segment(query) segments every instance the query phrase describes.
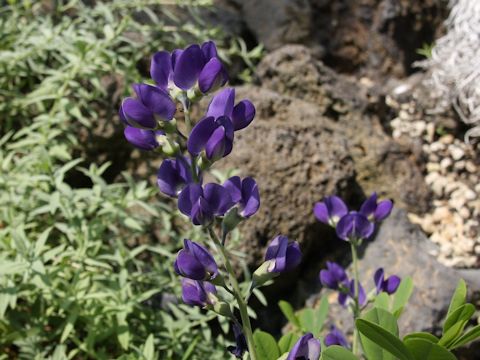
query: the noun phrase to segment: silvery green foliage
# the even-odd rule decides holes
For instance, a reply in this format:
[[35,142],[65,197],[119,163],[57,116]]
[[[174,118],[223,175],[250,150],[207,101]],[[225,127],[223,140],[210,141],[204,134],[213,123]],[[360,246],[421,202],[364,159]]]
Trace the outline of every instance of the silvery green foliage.
[[[188,359],[225,359],[222,336],[212,336],[207,323],[212,317],[177,303],[179,289],[172,272],[173,255],[182,239],[172,224],[178,222],[175,213],[168,205],[150,201],[158,193],[144,182],[135,181],[125,174],[124,179],[113,184],[106,183],[102,176],[109,164],[87,164],[75,155],[82,146],[79,134],[84,129],[94,126],[99,118],[115,121],[115,96],[104,82],[113,76],[120,82],[131,83],[141,78],[138,68],[144,56],[167,46],[182,46],[191,39],[203,39],[216,30],[202,30],[190,23],[177,25],[172,17],[157,18],[163,1],[135,1],[96,2],[91,8],[80,1],[14,2],[0,9],[0,138],[0,359],[16,357],[24,359],[108,358],[141,359],[171,358]],[[72,188],[65,179],[73,172],[82,172],[93,184],[88,188]],[[195,240],[196,234],[182,234]],[[49,9],[48,4],[57,4],[57,8]],[[154,228],[160,232],[153,237]],[[166,239],[160,244],[157,238]]]
[[438,100],[438,110],[442,111],[447,107],[453,105],[463,122],[473,126],[466,134],[466,141],[470,136],[475,137],[480,136],[480,89],[478,85],[480,81],[480,2],[469,0],[450,0],[450,14],[445,24],[447,29],[446,34],[436,41],[431,53],[431,57],[420,64],[431,72],[427,83],[433,94]]

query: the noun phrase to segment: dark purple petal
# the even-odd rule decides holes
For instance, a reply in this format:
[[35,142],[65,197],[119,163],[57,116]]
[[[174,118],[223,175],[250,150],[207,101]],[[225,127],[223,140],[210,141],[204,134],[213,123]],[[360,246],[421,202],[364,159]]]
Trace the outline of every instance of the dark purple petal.
[[185,239],[184,242],[185,249],[190,253],[201,263],[204,268],[205,278],[211,280],[215,278],[218,274],[218,267],[212,255],[208,251],[208,250],[201,245],[192,241]]
[[208,62],[203,68],[199,75],[198,82],[200,91],[205,94],[211,91],[213,92],[225,84],[228,80],[228,76],[222,64],[218,58],[211,58]]
[[391,212],[393,207],[393,202],[390,200],[383,200],[378,204],[376,209],[374,213],[374,217],[375,221],[381,221],[383,220],[390,215]]
[[148,129],[153,129],[158,125],[153,115],[153,112],[150,110],[138,100],[131,98],[125,98],[122,104],[122,111],[128,123],[133,126]]
[[314,206],[314,214],[317,219],[321,222],[327,224],[329,224],[329,212],[325,203],[323,202],[317,202]]
[[321,352],[321,348],[320,341],[313,337],[312,333],[307,333],[298,340],[295,344],[291,351],[290,351],[286,360],[319,360]]
[[217,93],[213,98],[208,107],[207,116],[212,116],[215,118],[223,116],[226,116],[231,119],[233,111],[235,98],[235,90],[232,88],[225,88],[225,89]]
[[256,111],[254,105],[248,100],[243,100],[233,107],[232,120],[234,127],[234,131],[240,130],[248,126],[253,120],[255,116]]
[[193,206],[190,217],[194,225],[207,225],[211,223],[213,219],[213,212],[210,206],[206,200],[201,196]]
[[126,125],[130,125],[129,124],[125,115],[123,111],[123,109],[122,104],[119,109],[119,117],[122,122]]
[[375,191],[362,205],[359,212],[360,213],[367,217],[367,218],[374,213],[377,207],[377,195]]
[[330,331],[326,336],[324,341],[326,346],[339,345],[349,349],[349,345],[343,333],[334,326],[331,326]]
[[[366,294],[364,289],[362,285],[359,282],[358,285],[358,298],[359,304],[360,306],[364,306],[366,304],[367,300]],[[350,282],[350,284],[349,289],[350,287],[350,292],[349,294],[351,298],[354,298],[355,296],[355,281],[353,278]]]
[[178,157],[175,159],[167,159],[162,162],[157,174],[157,183],[161,191],[167,195],[174,197],[177,196],[179,191],[187,184],[193,182],[193,180],[190,165],[184,157]]
[[205,147],[206,153],[206,157],[210,160],[215,161],[223,157],[224,152],[225,154],[226,142],[227,140],[225,134],[225,129],[223,126],[219,126],[212,134],[208,140]]
[[182,299],[187,305],[204,307],[205,306],[212,303],[209,297],[209,294],[216,294],[216,290],[215,286],[207,282],[198,281],[186,278],[182,278]]
[[302,255],[299,245],[297,242],[292,242],[288,244],[286,254],[286,258],[285,271],[289,271],[299,265],[301,261]]
[[338,294],[338,300],[339,304],[345,307],[347,303],[347,301],[349,297],[349,295],[345,293],[342,292]]
[[270,272],[276,272],[276,273],[284,271],[286,267],[286,259],[288,243],[288,238],[285,236],[279,235],[272,240],[269,245],[266,252],[265,259],[267,261],[272,261],[272,263],[268,270]]
[[197,204],[199,199],[203,196],[203,190],[200,184],[188,184],[180,193],[178,199],[178,207],[181,212],[187,216],[191,216],[193,206]]
[[362,239],[366,239],[372,235],[374,230],[374,226],[364,215],[355,212],[351,212],[341,218],[337,225],[336,230],[337,236],[341,239],[346,241]]
[[233,176],[225,181],[223,185],[229,192],[233,202],[237,203],[241,201],[242,199],[242,181],[239,176]]
[[384,272],[383,268],[378,268],[380,269],[377,269],[374,275],[374,281],[376,289],[376,293],[378,294],[383,290],[384,276]]
[[205,268],[201,262],[191,253],[183,249],[178,254],[176,259],[174,268],[179,271],[177,273],[182,276],[195,280],[205,280],[207,276],[206,275]]
[[216,46],[214,42],[212,41],[206,41],[201,45],[201,49],[203,53],[204,57],[206,61],[210,60],[211,58],[218,57],[218,54]]
[[395,293],[398,288],[398,287],[400,284],[401,280],[398,276],[394,275],[392,275],[385,281],[384,288],[383,290],[386,292],[391,295],[391,294]]
[[[176,64],[177,61],[179,57],[180,57],[184,50],[182,49],[175,49],[172,53],[171,58],[171,62],[172,72],[174,71]],[[172,76],[173,78],[173,73]]]
[[193,87],[197,81],[200,73],[205,64],[205,59],[202,51],[198,45],[195,44],[188,47],[175,59],[173,79],[176,86],[183,90],[187,90]]
[[246,340],[246,339],[241,328],[235,322],[233,325],[233,330],[235,338],[236,344],[236,346],[230,346],[226,349],[230,352],[237,358],[241,359],[242,358],[245,351],[248,350],[248,346]]
[[248,218],[253,215],[258,211],[260,204],[260,197],[258,187],[256,181],[250,177],[246,177],[242,182],[242,190],[240,206],[244,209],[240,211],[240,215],[246,218]]
[[151,60],[150,73],[151,77],[156,83],[160,88],[165,89],[167,88],[168,84],[172,71],[172,61],[170,53],[166,51],[160,51],[155,53]]
[[348,213],[348,209],[346,205],[341,198],[340,198],[336,196],[330,196],[325,199],[325,202],[329,211],[329,217],[332,218],[336,222],[343,216],[347,214]]
[[234,204],[231,198],[230,194],[228,190],[222,186],[214,183],[210,183],[205,185],[204,194],[204,198],[208,203],[212,211],[216,215],[224,215]]
[[151,85],[145,84],[135,84],[134,88],[142,103],[163,121],[168,121],[172,119],[174,115],[177,107],[167,92],[157,87]]
[[164,134],[162,132],[137,128],[128,126],[124,130],[124,134],[126,139],[133,145],[138,148],[144,150],[153,150],[159,146],[156,136]]
[[193,155],[198,155],[205,147],[209,139],[215,130],[218,126],[213,117],[206,117],[196,124],[193,128],[190,134],[187,144],[188,151]]
[[327,261],[327,269],[320,271],[320,280],[323,285],[331,289],[338,289],[340,284],[345,282],[348,278],[346,272],[341,266],[336,263]]
[[223,156],[224,157],[231,153],[233,147],[234,133],[233,123],[232,123],[231,119],[226,116],[222,116],[218,118],[217,117],[216,122],[218,126],[222,126],[225,130],[225,150]]

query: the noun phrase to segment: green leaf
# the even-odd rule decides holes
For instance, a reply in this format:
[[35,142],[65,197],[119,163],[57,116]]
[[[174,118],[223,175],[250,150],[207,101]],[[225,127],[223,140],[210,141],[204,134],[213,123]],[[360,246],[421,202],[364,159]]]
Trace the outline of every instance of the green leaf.
[[443,347],[437,344],[431,342],[425,339],[417,338],[413,338],[405,340],[405,345],[408,349],[413,355],[415,360],[456,360],[456,358],[453,354]]
[[403,309],[408,302],[412,294],[414,287],[411,277],[405,277],[401,282],[396,292],[395,293],[392,308],[392,312],[396,317],[398,319],[403,311]]
[[324,295],[321,299],[320,304],[316,312],[315,317],[315,327],[318,331],[314,334],[315,338],[319,336],[324,324],[327,317],[328,316],[329,306],[328,298]]
[[301,328],[301,326],[299,320],[295,314],[293,307],[287,302],[283,300],[280,300],[278,304],[282,312],[290,323],[294,325],[299,328]]
[[469,330],[455,341],[449,348],[454,349],[467,344],[472,341],[480,337],[480,325],[476,325],[476,326],[472,328]]
[[465,304],[466,300],[467,292],[467,287],[465,281],[461,278],[458,283],[455,291],[451,299],[451,300],[447,314],[447,317],[454,311],[461,306]]
[[[362,318],[380,326],[382,329],[387,331],[393,335],[398,337],[398,326],[395,317],[390,313],[386,310],[379,308],[373,308],[365,314]],[[360,337],[363,349],[367,358],[372,359],[395,360],[394,356],[373,341],[369,340],[369,338],[361,334]]]
[[300,319],[300,323],[304,331],[307,332],[315,333],[319,331],[320,330],[315,328],[315,314],[314,310],[309,308],[304,309],[298,313],[298,318]]
[[403,339],[404,343],[406,340],[415,339],[419,339],[417,338],[423,339],[429,341],[433,343],[438,343],[439,339],[437,337],[432,334],[425,332],[417,332],[415,333],[411,333],[406,335]]
[[255,346],[259,360],[276,360],[280,356],[280,352],[276,342],[272,335],[268,333],[258,330],[253,334]]
[[440,345],[445,346],[448,348],[458,340],[463,330],[466,325],[467,321],[459,321],[449,328],[447,332],[445,332],[441,338],[438,343]]
[[69,315],[66,321],[60,340],[61,343],[65,342],[65,341],[68,337],[74,328],[74,326],[79,314],[79,308],[76,308],[72,310],[72,311]]
[[448,316],[444,324],[443,328],[443,332],[444,334],[457,323],[460,322],[468,322],[473,315],[475,311],[475,307],[471,304],[464,304],[452,312]]
[[374,305],[376,308],[380,308],[385,310],[389,310],[389,296],[386,292],[382,292],[376,296],[375,300]]
[[299,337],[299,336],[293,333],[288,333],[284,335],[283,335],[278,342],[278,346],[281,354],[290,351],[294,344],[298,341]]
[[154,360],[155,356],[154,347],[154,338],[153,334],[150,334],[145,342],[145,343],[143,346],[143,351],[142,353],[145,359],[148,360]]
[[343,347],[337,345],[333,345],[328,347],[323,351],[321,356],[321,360],[358,360],[358,358],[351,352],[347,349]]
[[[388,331],[384,329],[378,325],[371,322],[367,320],[361,319],[357,319],[355,323],[358,330],[361,334],[396,357],[401,360],[414,360],[413,356],[411,355],[409,351],[403,343],[394,335]],[[375,360],[384,358],[371,358]]]

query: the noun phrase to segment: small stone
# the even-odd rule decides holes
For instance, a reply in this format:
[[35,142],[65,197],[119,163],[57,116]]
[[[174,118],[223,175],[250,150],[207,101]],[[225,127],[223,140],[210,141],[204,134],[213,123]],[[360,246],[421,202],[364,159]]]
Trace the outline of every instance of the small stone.
[[431,185],[439,178],[439,174],[436,172],[431,172],[427,174],[425,178],[425,181],[427,185]]
[[476,199],[477,195],[474,191],[470,189],[466,189],[464,193],[465,198],[468,200],[472,200]]
[[430,151],[433,152],[437,152],[445,149],[446,148],[444,144],[440,142],[437,141],[430,144]]
[[468,172],[473,173],[477,173],[479,169],[477,169],[477,167],[472,161],[468,161],[465,163],[465,167]]
[[470,212],[468,208],[464,207],[462,208],[458,211],[458,212],[461,217],[466,220],[469,219],[470,215]]
[[458,146],[454,145],[450,145],[449,147],[449,151],[451,155],[454,160],[460,160],[465,154],[464,150]]
[[465,167],[465,161],[463,160],[459,160],[454,163],[454,168],[457,170],[463,170]]
[[439,172],[441,169],[441,165],[437,163],[435,163],[429,162],[428,164],[427,162],[426,168],[428,172]]
[[400,110],[399,114],[399,118],[403,120],[410,120],[411,118],[411,117],[408,113],[408,111],[404,110]]
[[449,207],[439,207],[435,209],[432,216],[433,217],[433,221],[437,222],[441,222],[445,220],[450,220],[452,216],[448,208]]
[[452,167],[453,161],[449,158],[443,158],[440,163],[440,167],[443,169],[447,170],[451,165]]
[[442,143],[448,145],[453,143],[454,139],[453,135],[449,134],[445,134],[447,135],[444,135],[438,140]]

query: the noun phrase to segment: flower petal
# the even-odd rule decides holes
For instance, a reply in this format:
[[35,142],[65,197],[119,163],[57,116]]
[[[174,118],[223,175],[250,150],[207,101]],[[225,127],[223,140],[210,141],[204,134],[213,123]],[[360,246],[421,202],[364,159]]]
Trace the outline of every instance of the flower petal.
[[242,199],[242,181],[239,176],[233,176],[226,180],[223,184],[223,185],[229,192],[233,202],[237,203],[241,201]]
[[367,200],[365,200],[361,206],[359,213],[360,213],[367,217],[367,218],[374,213],[377,206],[377,195],[375,191]]
[[178,199],[178,207],[181,212],[189,217],[191,215],[193,206],[198,202],[199,198],[203,196],[203,190],[200,184],[188,184],[180,193]]
[[233,121],[235,131],[240,130],[248,126],[253,120],[255,116],[256,111],[254,105],[250,101],[245,99],[241,101],[236,105],[234,106],[232,116],[232,123]]
[[378,294],[383,290],[384,276],[384,272],[383,268],[378,268],[380,269],[377,269],[374,275],[374,281],[376,289],[376,293]]
[[122,103],[122,110],[125,117],[128,123],[133,126],[142,128],[147,129],[154,129],[157,125],[157,123],[153,116],[153,112],[144,105],[139,100],[131,98],[125,98]]
[[209,139],[215,130],[218,126],[213,117],[206,117],[198,122],[193,128],[188,139],[187,146],[189,152],[193,155],[198,155],[205,147]]
[[215,118],[222,116],[226,116],[232,118],[233,111],[235,98],[235,89],[231,88],[225,88],[214,96],[208,107],[207,112],[207,116],[212,116]]
[[211,58],[208,62],[203,68],[199,75],[198,82],[200,91],[205,94],[211,91],[212,92],[216,90],[225,84],[228,80],[228,76],[222,64],[218,58]]
[[330,196],[325,199],[325,200],[329,213],[329,217],[332,218],[336,222],[343,216],[347,214],[348,213],[348,209],[346,205],[340,197],[336,196]]
[[215,161],[223,157],[226,147],[225,128],[222,126],[217,127],[208,140],[205,147],[206,153],[206,157],[210,160]]
[[314,206],[314,214],[317,219],[321,222],[325,224],[329,224],[329,212],[325,203],[323,202],[317,202]]
[[167,89],[168,84],[172,71],[172,61],[170,53],[166,51],[159,51],[153,55],[151,60],[150,73],[151,77],[156,83],[159,87],[163,89]]
[[209,280],[214,279],[218,274],[218,267],[213,257],[206,248],[199,244],[189,240],[185,239],[185,243],[189,242],[188,243],[188,249],[193,255],[202,265],[209,276]]
[[300,264],[302,258],[302,254],[299,245],[296,241],[295,241],[288,244],[286,252],[286,258],[285,271],[289,271],[291,270]]
[[186,159],[182,156],[175,159],[167,159],[163,161],[157,173],[157,184],[162,192],[169,196],[176,197],[183,186],[192,182],[193,180],[190,165]]
[[140,99],[144,105],[154,113],[159,116],[161,120],[168,121],[172,119],[174,115],[177,107],[167,92],[157,87],[151,85],[145,84],[136,84],[135,89]]
[[194,44],[186,48],[175,60],[173,79],[174,83],[182,90],[187,90],[193,87],[197,81],[200,73],[205,64],[204,56],[202,51],[198,45]]
[[285,236],[279,235],[272,240],[269,245],[267,249],[265,257],[265,261],[274,260],[270,269],[269,268],[269,272],[280,272],[284,271],[286,267],[286,263],[287,259],[286,259],[288,243],[288,238]]
[[212,41],[206,41],[201,45],[201,49],[203,54],[206,61],[210,60],[211,58],[218,57],[218,54],[216,46],[214,42]]
[[382,201],[378,204],[376,209],[374,213],[374,217],[375,221],[381,221],[383,220],[389,216],[391,212],[393,207],[393,203],[391,200],[387,199]]
[[260,197],[258,187],[256,181],[250,177],[246,177],[242,182],[242,194],[240,204],[243,209],[240,213],[241,216],[247,218],[253,215],[258,211],[260,204]]
[[386,284],[384,286],[384,291],[391,295],[391,294],[395,293],[398,288],[398,287],[400,284],[401,280],[398,276],[394,275],[392,275],[386,280]]
[[125,137],[131,144],[140,149],[150,151],[148,150],[153,150],[159,146],[157,141],[156,136],[162,134],[162,132],[137,128],[129,126],[127,126],[124,130]]
[[178,253],[175,263],[175,268],[179,270],[178,274],[185,277],[195,280],[204,280],[206,277],[206,273],[204,265],[191,253],[184,249]]
[[208,203],[212,211],[216,215],[224,215],[234,204],[231,198],[229,191],[221,185],[213,183],[208,183],[210,184],[205,185],[204,194],[204,198]]

